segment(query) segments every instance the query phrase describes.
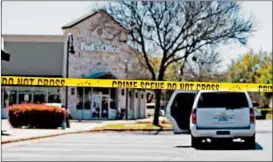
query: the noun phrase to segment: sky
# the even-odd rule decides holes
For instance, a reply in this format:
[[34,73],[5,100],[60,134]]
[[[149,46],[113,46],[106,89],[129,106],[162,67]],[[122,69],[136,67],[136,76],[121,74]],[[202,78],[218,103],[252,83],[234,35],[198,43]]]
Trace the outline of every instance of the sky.
[[[84,1],[74,2],[76,1],[47,1],[49,2],[41,1],[4,1],[2,4],[2,34],[39,35],[62,35],[63,33],[61,29],[62,26],[90,12],[91,9],[100,5],[107,3],[107,1],[96,2]],[[255,51],[263,50],[272,52],[272,1],[244,1],[242,4],[242,14],[248,15],[252,14],[255,18],[257,23],[258,31],[254,33],[248,40],[248,44],[244,46],[237,44],[232,44],[224,46],[219,49],[220,54],[223,56],[224,65],[223,70],[231,59],[236,59],[240,55],[252,49]]]

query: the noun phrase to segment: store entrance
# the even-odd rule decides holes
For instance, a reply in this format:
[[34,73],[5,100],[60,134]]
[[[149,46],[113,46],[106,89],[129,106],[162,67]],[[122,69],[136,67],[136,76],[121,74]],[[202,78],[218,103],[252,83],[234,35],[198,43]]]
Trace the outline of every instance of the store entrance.
[[109,111],[110,99],[110,95],[97,94],[93,94],[95,95],[92,95],[92,109],[91,107],[92,114],[92,118],[95,119],[108,119],[109,117]]

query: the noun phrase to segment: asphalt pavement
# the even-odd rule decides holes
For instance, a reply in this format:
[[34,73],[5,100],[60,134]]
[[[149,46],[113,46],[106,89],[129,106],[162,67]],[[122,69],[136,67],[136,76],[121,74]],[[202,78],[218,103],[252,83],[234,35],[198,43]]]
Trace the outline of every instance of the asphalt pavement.
[[182,161],[187,160],[210,161],[272,161],[272,120],[264,121],[262,131],[260,128],[256,135],[256,150],[249,150],[241,143],[228,144],[220,146],[206,145],[200,149],[195,149],[190,146],[190,135],[173,135],[172,132],[162,132],[158,134],[154,132],[135,132],[119,133],[115,132],[95,133],[87,133],[71,135],[67,135],[40,140],[8,144],[2,145],[2,160],[5,161],[73,161],[142,161]]

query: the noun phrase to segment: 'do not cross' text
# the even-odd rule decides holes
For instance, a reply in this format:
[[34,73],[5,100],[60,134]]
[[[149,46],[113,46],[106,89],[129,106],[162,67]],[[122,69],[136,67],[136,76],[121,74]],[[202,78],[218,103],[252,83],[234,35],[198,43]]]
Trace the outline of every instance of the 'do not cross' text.
[[65,86],[65,80],[63,79],[53,79],[41,78],[2,78],[2,80],[1,84],[4,85],[28,85],[32,86],[36,85],[41,86]]

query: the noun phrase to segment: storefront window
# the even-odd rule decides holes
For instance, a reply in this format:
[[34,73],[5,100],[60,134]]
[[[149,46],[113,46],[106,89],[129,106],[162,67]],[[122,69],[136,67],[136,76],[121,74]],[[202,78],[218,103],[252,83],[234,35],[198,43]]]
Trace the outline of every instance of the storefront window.
[[19,104],[26,103],[31,103],[33,98],[32,93],[30,90],[22,90],[24,89],[21,90],[20,88],[19,93]]
[[48,103],[61,103],[60,96],[57,94],[50,94],[48,97]]
[[11,90],[8,88],[4,87],[0,88],[2,89],[1,94],[1,106],[2,108],[6,108],[11,105],[16,104],[17,104],[17,94],[15,90]]
[[48,103],[61,103],[61,100],[59,92],[60,91],[59,88],[54,88],[56,87],[52,88],[49,88],[48,95]]
[[34,95],[33,99],[34,97],[33,102],[35,103],[39,103],[37,104],[41,103],[45,103],[46,101],[46,94],[45,93],[47,92],[40,91],[36,91],[35,93],[34,91]]
[[109,88],[93,88],[93,92],[97,93],[101,93],[107,95],[109,94]]
[[113,109],[117,109],[116,100],[117,93],[116,95],[117,92],[117,89],[115,88],[111,88],[110,91],[110,108]]
[[90,110],[91,108],[91,88],[87,87],[82,89],[85,91],[84,92],[84,109],[86,109]]
[[53,87],[10,87],[6,88],[6,87],[2,89],[2,97],[1,99],[6,102],[2,102],[2,107],[7,107],[14,104],[31,103],[47,103],[45,102],[54,103],[61,103],[61,100],[59,92],[59,88]]
[[121,91],[121,95],[124,96],[125,92],[125,90],[123,88]]
[[2,101],[2,106],[1,104],[2,108],[7,108],[9,106],[8,103],[9,98],[8,93],[3,87],[2,89],[2,95],[1,93],[2,99],[1,97]]
[[83,87],[77,87],[77,107],[75,108],[79,109],[83,109],[83,105],[84,107],[83,102]]
[[16,90],[12,90],[10,91],[9,92],[9,106],[12,105],[17,104],[17,91]]

